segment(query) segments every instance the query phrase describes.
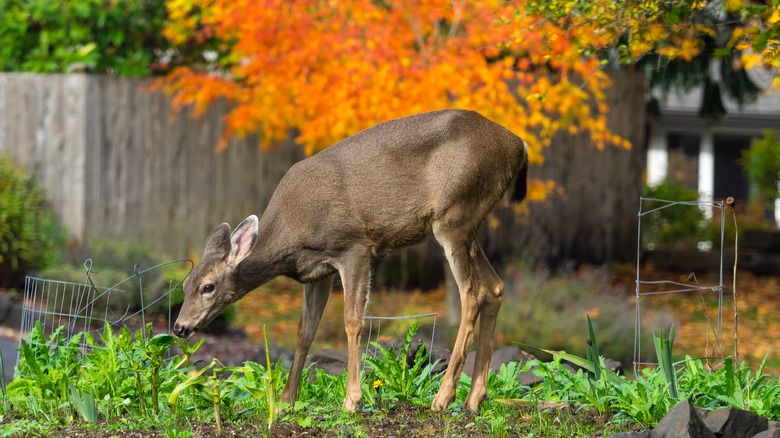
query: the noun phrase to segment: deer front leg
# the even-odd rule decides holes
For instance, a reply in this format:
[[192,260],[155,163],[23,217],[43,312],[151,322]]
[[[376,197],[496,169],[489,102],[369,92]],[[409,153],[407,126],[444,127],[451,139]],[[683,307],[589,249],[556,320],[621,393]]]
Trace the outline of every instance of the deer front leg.
[[343,266],[337,266],[344,290],[344,319],[348,345],[348,359],[346,395],[343,405],[344,410],[354,412],[362,399],[359,369],[359,362],[360,338],[366,305],[367,305],[370,286],[370,250],[361,248],[353,251],[345,260]]
[[330,295],[333,275],[314,283],[305,284],[302,311],[298,327],[296,349],[289,375],[281,397],[281,401],[293,405],[296,399],[302,372],[309,349],[314,338],[319,324]]
[[442,381],[441,386],[432,404],[432,409],[442,411],[446,409],[455,396],[457,385],[473,336],[474,326],[480,310],[479,294],[481,289],[477,275],[477,266],[473,258],[476,241],[456,246],[459,237],[457,232],[452,234],[456,237],[452,240],[435,232],[436,237],[443,247],[457,284],[461,300],[461,318],[460,325],[450,361]]

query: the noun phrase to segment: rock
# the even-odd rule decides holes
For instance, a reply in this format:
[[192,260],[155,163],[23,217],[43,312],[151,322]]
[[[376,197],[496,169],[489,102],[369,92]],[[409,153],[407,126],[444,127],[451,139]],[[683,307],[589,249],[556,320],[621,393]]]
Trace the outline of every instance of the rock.
[[657,425],[654,430],[660,438],[715,438],[715,434],[708,428],[699,416],[690,401],[687,399],[676,404]]
[[607,438],[657,438],[660,436],[653,430],[645,430],[638,432],[623,432],[611,435]]
[[10,307],[10,309],[4,324],[5,325],[16,330],[20,330],[22,326],[23,307],[22,303],[12,299],[12,304]]
[[[498,372],[503,364],[507,364],[513,362],[517,362],[522,365],[529,360],[536,359],[532,355],[523,351],[519,348],[515,346],[508,346],[493,352],[489,367],[492,373]],[[476,352],[472,350],[467,356],[462,371],[470,377],[472,377]]]
[[613,359],[608,358],[604,358],[604,367],[608,370],[614,373],[619,373],[623,371],[623,367],[621,362]]
[[[341,374],[345,372],[347,367],[348,358],[347,349],[342,350],[322,349],[314,352],[308,356],[304,366],[307,367],[313,363],[312,370],[321,369],[328,374],[335,375]],[[313,378],[313,372],[310,378]]]
[[780,423],[772,421],[768,421],[768,429],[761,432],[753,436],[753,438],[780,438]]
[[8,315],[11,314],[13,301],[11,297],[5,293],[0,293],[0,323],[5,324]]
[[703,419],[705,425],[715,434],[722,437],[737,438],[750,438],[759,433],[768,429],[768,422],[767,418],[759,416],[749,411],[732,408],[723,408],[717,410],[708,412]]
[[[276,364],[281,357],[282,360],[282,366],[288,370],[291,366],[294,353],[273,343],[269,343],[269,357],[272,364]],[[257,352],[253,355],[252,361],[256,362],[265,366],[266,364],[266,356],[265,347],[261,345]]]

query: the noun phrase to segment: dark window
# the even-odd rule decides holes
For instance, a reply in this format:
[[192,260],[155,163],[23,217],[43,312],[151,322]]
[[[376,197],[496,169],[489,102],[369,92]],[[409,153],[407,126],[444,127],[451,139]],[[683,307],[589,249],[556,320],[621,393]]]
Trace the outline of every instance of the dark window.
[[700,145],[700,137],[698,134],[686,133],[671,133],[667,135],[668,155],[667,180],[672,182],[684,184],[689,189],[698,190],[698,165]]
[[714,183],[714,200],[724,199],[731,196],[739,200],[745,200],[748,198],[749,188],[747,179],[742,166],[742,151],[749,148],[751,143],[751,138],[747,136],[738,136],[714,135],[715,174]]

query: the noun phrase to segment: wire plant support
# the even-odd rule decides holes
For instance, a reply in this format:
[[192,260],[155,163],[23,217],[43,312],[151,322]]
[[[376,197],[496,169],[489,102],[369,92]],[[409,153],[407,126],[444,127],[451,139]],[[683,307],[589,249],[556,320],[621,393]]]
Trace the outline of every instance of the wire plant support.
[[[715,331],[715,352],[718,357],[723,357],[723,299],[724,285],[723,280],[724,232],[726,203],[722,201],[677,201],[640,197],[640,203],[638,215],[636,272],[636,297],[635,320],[634,354],[633,371],[636,378],[641,368],[647,366],[654,366],[659,364],[642,360],[641,354],[642,350],[641,326],[642,321],[641,304],[642,298],[665,294],[684,294],[697,292],[701,294],[710,293],[717,294],[718,304],[716,312],[717,316]],[[654,281],[642,280],[640,272],[642,245],[642,219],[662,210],[672,208],[698,208],[705,212],[705,217],[711,212],[720,211],[720,238],[718,276],[718,285],[709,285],[690,284],[669,280],[658,280]],[[648,204],[653,206],[645,209]]]
[[[383,320],[387,321],[406,320],[412,319],[433,318],[433,322],[429,347],[429,352],[433,352],[437,318],[438,313],[428,313],[426,314],[421,314],[402,316],[389,316],[385,317],[371,316],[365,316],[364,321],[369,321],[369,329],[365,351],[365,355],[369,356],[369,349],[371,345],[374,326],[374,321],[377,321],[376,334],[373,342],[378,343],[380,339],[381,325]],[[361,375],[361,380],[367,365],[365,360],[362,360]],[[378,348],[374,346],[371,355],[376,356]],[[431,365],[431,357],[430,354],[427,360],[427,364]],[[432,382],[433,377],[429,376],[430,381]]]
[[[109,287],[98,287],[93,281],[93,259],[84,261],[85,279],[83,283],[61,281],[27,276],[25,280],[20,333],[18,345],[20,349],[22,340],[39,346],[29,340],[29,334],[37,323],[41,324],[44,335],[49,336],[60,326],[65,327],[63,334],[66,341],[81,331],[88,333],[99,343],[107,322],[112,328],[126,327],[137,330],[147,324],[147,313],[153,308],[159,314],[167,313],[167,332],[171,333],[171,321],[172,293],[179,289],[192,270],[194,263],[187,259],[169,261],[144,269],[134,266],[132,275]],[[166,285],[160,279],[167,269],[177,269]],[[83,339],[78,345],[78,349],[103,348],[99,345],[88,345]],[[144,279],[158,279],[152,282],[151,293],[144,291]]]

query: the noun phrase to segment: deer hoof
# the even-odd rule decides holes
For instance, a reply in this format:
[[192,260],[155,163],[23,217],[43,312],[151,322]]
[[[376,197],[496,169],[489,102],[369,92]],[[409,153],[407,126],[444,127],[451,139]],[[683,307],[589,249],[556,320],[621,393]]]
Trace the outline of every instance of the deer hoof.
[[441,412],[445,411],[454,398],[454,395],[449,397],[445,396],[440,392],[435,398],[430,409]]
[[354,412],[358,409],[356,408],[361,405],[361,400],[353,401],[353,399],[349,397],[347,397],[344,401],[342,408],[345,411],[350,412]]

